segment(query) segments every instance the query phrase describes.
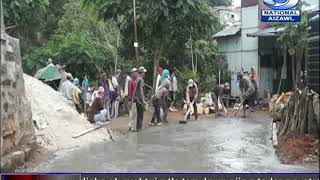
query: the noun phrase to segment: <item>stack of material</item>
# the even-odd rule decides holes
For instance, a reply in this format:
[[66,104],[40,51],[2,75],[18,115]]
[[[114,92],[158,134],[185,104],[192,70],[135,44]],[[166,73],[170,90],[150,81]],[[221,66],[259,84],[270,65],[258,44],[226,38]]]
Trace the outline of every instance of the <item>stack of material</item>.
[[269,103],[269,110],[272,115],[274,121],[280,121],[285,115],[285,111],[288,105],[288,104],[290,97],[293,93],[291,92],[286,92],[288,93],[277,94],[272,97]]
[[319,126],[320,122],[319,115],[319,94],[305,87],[302,91],[298,89],[294,91],[294,93],[290,96],[287,108],[285,108],[285,114],[284,118],[281,118],[281,122],[279,128],[278,135],[282,136],[284,135],[307,134],[311,134],[315,136],[313,137],[318,137],[320,129]]
[[[200,115],[205,114],[207,115],[211,113],[214,113],[215,109],[214,104],[211,97],[211,93],[207,93],[206,96],[201,98],[201,102],[199,103],[197,103],[197,113]],[[224,112],[226,111],[224,106],[222,104],[220,100],[220,98],[218,102],[219,111]],[[187,106],[186,102],[183,103],[185,103],[183,107],[184,112],[186,113],[187,111]],[[195,113],[194,112],[193,108],[192,106],[191,114]]]

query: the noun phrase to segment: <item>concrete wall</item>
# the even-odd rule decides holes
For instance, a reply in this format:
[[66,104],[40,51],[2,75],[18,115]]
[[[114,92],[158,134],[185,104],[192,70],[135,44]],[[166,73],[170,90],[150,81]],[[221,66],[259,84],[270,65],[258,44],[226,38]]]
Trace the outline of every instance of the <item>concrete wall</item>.
[[228,69],[231,73],[231,95],[234,96],[238,96],[240,93],[236,80],[236,73],[240,70],[241,64],[241,36],[239,35],[235,35],[237,36],[232,36],[222,37],[218,39],[219,49],[219,53],[224,54],[226,57],[228,64]]
[[[32,121],[31,106],[25,96],[25,89],[22,70],[20,53],[19,40],[6,35],[2,30],[1,37],[1,171],[10,171],[24,162],[26,157],[22,150],[26,149],[35,145],[35,136]],[[14,162],[15,157],[20,157],[20,159]]]

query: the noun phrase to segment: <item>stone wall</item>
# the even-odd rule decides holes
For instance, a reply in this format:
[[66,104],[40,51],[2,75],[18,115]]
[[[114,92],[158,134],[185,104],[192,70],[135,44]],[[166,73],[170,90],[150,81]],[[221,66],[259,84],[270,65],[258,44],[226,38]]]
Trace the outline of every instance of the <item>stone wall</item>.
[[19,154],[20,150],[29,148],[35,145],[35,137],[33,128],[31,107],[25,95],[25,90],[21,60],[19,42],[19,40],[8,36],[3,30],[1,33],[1,95],[1,171],[9,170],[10,171],[17,166],[21,165],[21,162],[17,163],[11,162],[13,158],[11,154]]

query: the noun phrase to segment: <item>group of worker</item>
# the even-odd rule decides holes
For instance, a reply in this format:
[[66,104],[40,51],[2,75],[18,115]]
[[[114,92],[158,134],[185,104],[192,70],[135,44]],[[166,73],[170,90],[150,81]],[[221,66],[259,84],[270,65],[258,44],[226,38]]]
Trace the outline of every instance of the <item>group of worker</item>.
[[[73,102],[76,108],[80,112],[84,112],[83,105],[87,104],[87,112],[88,120],[92,123],[102,122],[118,117],[120,97],[126,110],[130,114],[129,119],[129,131],[139,131],[142,127],[144,116],[144,111],[147,104],[145,100],[144,85],[144,78],[147,71],[143,66],[132,69],[127,73],[124,88],[124,92],[120,91],[120,76],[121,70],[117,70],[114,75],[110,75],[106,72],[102,72],[99,77],[99,83],[95,91],[90,93],[89,83],[87,77],[84,77],[81,88],[78,78],[72,79],[71,75],[67,74],[65,80],[62,80],[60,90],[68,100]],[[157,125],[162,125],[162,123],[168,123],[167,116],[169,110],[173,112],[177,111],[176,106],[176,97],[178,90],[177,69],[173,67],[171,75],[168,69],[164,69],[160,66],[157,73],[157,78],[152,98],[152,103],[154,110],[151,121],[148,123],[152,126]],[[239,82],[239,86],[241,94],[240,97],[244,116],[246,116],[246,109],[250,106],[252,111],[254,106],[259,103],[257,74],[253,66],[249,77],[244,77],[242,73],[238,74],[237,78]],[[197,109],[197,102],[199,94],[198,84],[193,79],[189,79],[185,91],[185,100],[188,109],[193,107],[195,119],[198,120]],[[217,85],[213,87],[211,93],[214,104],[216,116],[220,116],[219,107],[219,103],[223,94],[230,92],[230,83],[226,83]],[[190,114],[188,114],[187,119],[190,119]]]

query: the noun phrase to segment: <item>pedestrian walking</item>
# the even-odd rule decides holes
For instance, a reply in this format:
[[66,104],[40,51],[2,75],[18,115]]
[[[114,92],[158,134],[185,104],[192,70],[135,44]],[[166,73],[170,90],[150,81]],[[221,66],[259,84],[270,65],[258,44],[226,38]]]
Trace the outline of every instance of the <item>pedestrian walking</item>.
[[175,107],[176,103],[176,97],[178,90],[178,84],[176,74],[177,70],[178,69],[174,68],[172,73],[171,76],[171,82],[169,88],[170,86],[170,94],[171,104],[169,109],[171,112],[178,111]]
[[136,130],[138,131],[141,130],[141,129],[143,125],[144,111],[146,103],[145,100],[144,89],[143,91],[144,86],[144,82],[145,72],[147,72],[147,70],[142,66],[140,67],[139,68],[139,74],[136,81],[136,90],[134,94],[134,98],[133,102],[136,103],[137,109],[137,126]]
[[230,84],[228,82],[224,84],[216,85],[212,90],[212,99],[214,103],[215,112],[215,116],[217,117],[220,116],[219,109],[219,100],[222,96],[225,93],[229,92],[230,88]]
[[[198,119],[197,112],[197,104],[196,106],[197,102],[198,92],[198,87],[196,83],[195,84],[194,80],[190,79],[188,81],[188,85],[186,89],[186,95],[187,109],[191,108],[191,104],[193,106],[195,119],[196,120]],[[188,120],[190,120],[190,113],[187,117]]]

